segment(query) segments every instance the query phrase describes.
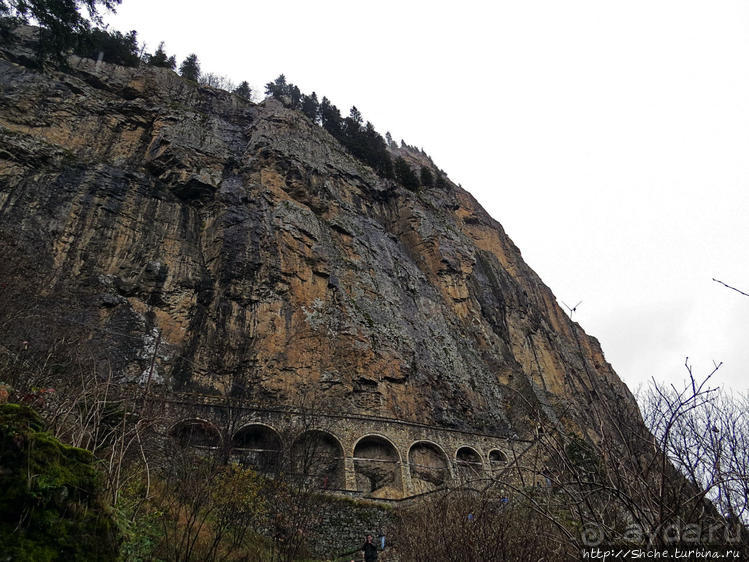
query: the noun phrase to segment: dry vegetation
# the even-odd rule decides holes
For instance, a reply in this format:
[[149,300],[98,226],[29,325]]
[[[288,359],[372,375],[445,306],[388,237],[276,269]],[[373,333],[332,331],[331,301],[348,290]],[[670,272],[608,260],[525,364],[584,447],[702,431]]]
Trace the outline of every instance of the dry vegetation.
[[[388,532],[389,546],[383,557],[398,555],[402,561],[437,560],[576,560],[582,547],[600,544],[646,544],[666,547],[675,540],[728,545],[747,550],[749,405],[745,396],[729,396],[710,387],[711,375],[699,380],[687,365],[688,379],[682,388],[653,384],[640,396],[641,412],[592,410],[598,421],[597,440],[584,439],[537,413],[527,421],[538,427],[536,460],[523,478],[478,479],[459,489],[432,493],[421,503],[398,510],[397,522]],[[122,560],[240,560],[287,561],[311,559],[317,525],[339,507],[319,494],[335,460],[312,439],[282,450],[268,476],[232,463],[231,439],[238,419],[227,396],[227,416],[220,447],[210,449],[159,434],[159,409],[143,407],[143,396],[121,395],[113,365],[102,352],[101,334],[94,334],[85,322],[61,322],[72,296],[50,295],[29,306],[25,295],[35,290],[29,276],[35,267],[13,259],[12,248],[4,248],[7,258],[0,266],[3,289],[0,307],[0,393],[3,400],[31,405],[42,416],[50,433],[65,443],[91,452],[98,463],[102,493],[114,513],[121,537]],[[286,444],[310,428],[315,414],[315,401],[300,406],[305,415],[282,431]]]

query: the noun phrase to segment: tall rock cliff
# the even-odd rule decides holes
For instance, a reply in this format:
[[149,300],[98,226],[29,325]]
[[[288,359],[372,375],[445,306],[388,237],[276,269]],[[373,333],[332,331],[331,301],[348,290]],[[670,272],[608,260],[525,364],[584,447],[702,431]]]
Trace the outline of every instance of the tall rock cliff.
[[[504,231],[468,193],[454,184],[412,192],[375,174],[308,118],[270,99],[256,105],[228,93],[191,83],[162,68],[131,69],[72,58],[70,70],[41,72],[28,65],[32,52],[22,46],[2,52],[0,60],[0,240],[4,257],[0,268],[5,298],[21,309],[44,311],[50,333],[82,332],[121,381],[155,384],[203,393],[227,393],[266,405],[294,404],[311,395],[322,397],[325,406],[459,428],[527,436],[535,429],[528,418],[534,408],[550,419],[595,434],[595,410],[633,405],[632,396],[605,360],[598,343],[562,312],[552,293],[526,263]],[[402,150],[415,163],[421,155]]]

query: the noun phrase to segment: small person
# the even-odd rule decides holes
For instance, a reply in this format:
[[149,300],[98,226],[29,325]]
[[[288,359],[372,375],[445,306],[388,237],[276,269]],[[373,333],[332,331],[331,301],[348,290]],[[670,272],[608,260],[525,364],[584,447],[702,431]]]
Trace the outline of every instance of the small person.
[[366,540],[364,544],[360,549],[364,552],[364,558],[365,562],[376,562],[378,558],[378,551],[377,547],[373,542],[373,537],[370,533],[366,536]]

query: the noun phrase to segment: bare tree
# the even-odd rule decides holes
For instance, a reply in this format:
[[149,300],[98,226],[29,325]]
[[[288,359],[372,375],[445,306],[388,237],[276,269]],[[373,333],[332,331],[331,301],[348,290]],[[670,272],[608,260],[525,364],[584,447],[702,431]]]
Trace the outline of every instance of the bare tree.
[[[746,416],[743,401],[735,406],[729,404],[709,382],[719,365],[706,377],[697,379],[687,361],[688,381],[681,387],[661,385],[654,381],[642,399],[643,419],[637,410],[623,409],[601,413],[606,417],[598,429],[597,441],[570,431],[563,425],[546,419],[538,412],[537,454],[525,469],[532,472],[523,484],[516,479],[505,479],[498,483],[526,502],[537,514],[553,525],[572,547],[594,546],[604,541],[666,546],[673,543],[674,535],[684,538],[684,533],[696,533],[702,542],[724,543],[744,540],[745,527],[740,520],[746,516],[747,475]],[[540,483],[540,488],[529,487],[527,481]]]
[[237,88],[236,84],[226,76],[213,73],[208,73],[204,74],[201,74],[198,81],[202,85],[203,85],[232,92]]
[[398,525],[394,532],[397,536],[397,550],[402,559],[417,562],[428,562],[435,560],[450,562],[462,562],[466,560],[478,560],[490,562],[540,560],[557,560],[573,557],[574,551],[555,527],[551,526],[526,503],[517,501],[511,503],[493,494],[460,490],[431,495],[420,503],[401,511]]
[[271,562],[290,562],[310,553],[312,536],[316,527],[336,506],[322,496],[323,492],[343,485],[343,454],[330,439],[322,409],[323,397],[312,392],[291,409],[294,413],[281,430],[283,449],[278,473],[268,482],[268,501],[271,506],[269,522],[273,547]]
[[[666,457],[687,479],[700,496],[710,499],[723,517],[728,521],[742,521],[746,524],[748,512],[747,497],[749,485],[749,415],[746,396],[730,396],[716,389],[702,390],[712,374],[700,382],[695,381],[691,367],[688,363],[689,383],[686,388],[679,390],[675,387],[662,385],[653,381],[641,399],[646,422],[662,447]],[[721,365],[716,365],[714,373]],[[691,396],[698,396],[692,401]]]
[[242,553],[245,559],[261,559],[252,557],[254,534],[258,532],[266,506],[261,494],[264,484],[263,480],[256,472],[233,463],[225,464],[219,451],[202,451],[188,444],[172,441],[168,446],[168,462],[163,465],[158,482],[150,499],[151,508],[160,513],[161,541],[156,551],[174,562],[228,560]]

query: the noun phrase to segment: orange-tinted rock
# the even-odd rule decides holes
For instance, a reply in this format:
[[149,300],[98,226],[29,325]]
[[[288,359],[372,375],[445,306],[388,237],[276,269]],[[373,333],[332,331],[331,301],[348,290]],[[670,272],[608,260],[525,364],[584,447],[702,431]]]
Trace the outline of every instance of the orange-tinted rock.
[[[342,411],[358,411],[462,428],[530,435],[529,405],[579,426],[590,427],[590,403],[632,405],[632,396],[604,359],[598,344],[568,318],[501,228],[468,193],[452,183],[414,193],[378,176],[303,115],[271,100],[255,105],[225,92],[189,83],[164,68],[128,69],[75,59],[69,72],[44,74],[6,60],[0,61],[0,236],[37,264],[35,279],[41,295],[76,294],[68,314],[91,327],[92,339],[116,332],[125,337],[107,339],[101,350],[124,380],[140,382],[154,359],[157,384],[203,392],[229,392],[267,405],[299,403],[312,394],[324,397],[324,406]],[[429,163],[416,153],[412,162]]]

